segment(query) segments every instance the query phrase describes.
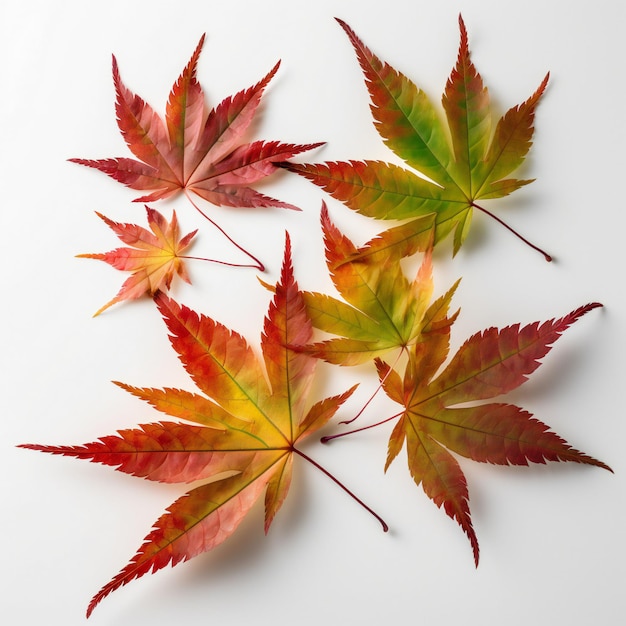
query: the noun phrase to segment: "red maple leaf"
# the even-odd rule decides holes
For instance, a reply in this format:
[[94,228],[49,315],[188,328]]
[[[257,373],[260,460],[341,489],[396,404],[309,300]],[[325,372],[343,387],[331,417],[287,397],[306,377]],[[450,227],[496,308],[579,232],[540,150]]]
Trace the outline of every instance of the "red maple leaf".
[[130,91],[121,80],[116,60],[113,56],[113,78],[116,94],[116,113],[118,126],[130,150],[139,160],[127,158],[113,158],[97,160],[74,159],[70,161],[98,169],[131,188],[150,192],[134,201],[153,201],[169,197],[182,190],[195,193],[211,203],[225,206],[298,208],[259,193],[249,186],[274,173],[276,164],[304,151],[317,147],[320,143],[302,145],[260,141],[239,144],[253,119],[265,88],[278,69],[280,62],[258,83],[225,99],[207,114],[203,90],[196,78],[196,68],[204,39],[203,35],[186,67],[172,88],[166,108],[165,121],[142,99]]
[[575,310],[561,318],[521,326],[517,324],[501,329],[491,328],[470,337],[456,353],[442,372],[436,375],[447,354],[449,325],[424,333],[424,339],[410,348],[408,362],[402,377],[381,360],[377,360],[381,384],[389,397],[404,407],[389,440],[386,469],[406,442],[409,470],[414,480],[432,500],[460,525],[470,540],[477,565],[479,552],[478,541],[471,521],[467,483],[460,465],[451,452],[476,461],[504,465],[526,465],[551,461],[567,461],[593,465],[612,471],[606,464],[573,448],[546,425],[518,406],[503,402],[481,402],[509,392],[524,383],[563,332],[584,314],[602,305],[592,302]]

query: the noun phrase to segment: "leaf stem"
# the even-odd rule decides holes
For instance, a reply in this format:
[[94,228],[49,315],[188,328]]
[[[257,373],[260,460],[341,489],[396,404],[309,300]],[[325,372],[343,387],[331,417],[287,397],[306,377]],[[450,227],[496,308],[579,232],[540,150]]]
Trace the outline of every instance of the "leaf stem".
[[376,427],[386,423],[392,420],[401,416],[405,412],[402,411],[378,422],[351,430],[340,433],[335,434],[322,437],[320,440],[323,443],[327,443],[332,440]]
[[292,450],[297,454],[309,462],[333,481],[349,495],[359,504],[379,521],[382,526],[384,532],[387,532],[389,528],[386,522],[376,513],[351,491],[333,475],[316,461],[293,446]]
[[210,262],[224,265],[232,267],[248,268],[252,268],[259,269],[258,265],[254,264],[240,264],[228,262],[220,260],[202,257],[183,255],[178,255],[178,258],[189,260],[197,260]]
[[365,410],[374,399],[377,394],[381,390],[386,379],[397,364],[402,354],[406,350],[406,346],[402,346],[402,348],[393,364],[385,375],[380,381],[375,391],[371,395],[362,407],[353,418],[346,420],[338,422],[341,424],[350,424],[363,414]]
[[[235,242],[233,238],[229,236],[223,228],[212,219],[203,211],[200,208],[193,200],[186,188],[184,191],[185,195],[194,208],[208,221],[232,244],[254,261],[255,265],[242,265],[239,267],[255,267],[261,272],[265,271],[265,266],[259,259],[236,242]],[[227,263],[226,263],[228,265],[232,265]],[[235,266],[237,265],[231,264]]]
[[472,202],[471,206],[481,211],[492,218],[507,229],[530,247],[538,252],[542,254],[547,262],[551,262],[553,259],[553,257],[537,246],[533,244],[524,237],[505,222],[494,214],[486,209]]

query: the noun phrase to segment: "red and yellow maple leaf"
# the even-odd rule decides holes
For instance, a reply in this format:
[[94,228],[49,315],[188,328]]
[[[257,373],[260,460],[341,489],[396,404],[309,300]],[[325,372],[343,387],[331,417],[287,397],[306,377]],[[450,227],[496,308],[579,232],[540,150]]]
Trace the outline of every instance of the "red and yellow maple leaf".
[[[459,17],[461,39],[457,62],[447,82],[442,100],[447,122],[447,129],[425,93],[406,77],[372,53],[346,23],[338,20],[354,47],[370,96],[374,125],[388,147],[403,161],[429,179],[394,164],[368,160],[314,164],[284,164],[285,168],[304,176],[352,209],[378,219],[411,220],[402,226],[405,232],[422,232],[434,226],[423,217],[434,214],[435,244],[453,232],[455,255],[467,236],[474,208],[483,211],[514,232],[511,228],[476,202],[505,196],[533,181],[507,178],[522,163],[532,144],[533,126],[536,107],[547,85],[547,75],[532,96],[520,105],[511,108],[497,123],[494,129],[488,92],[470,57],[467,34],[463,20]],[[528,244],[542,253],[548,261],[551,257],[516,233]]]
[[113,57],[113,77],[116,94],[116,113],[118,126],[131,152],[139,159],[119,158],[95,160],[73,158],[69,161],[95,168],[133,189],[151,192],[135,201],[153,201],[166,198],[182,190],[195,193],[215,205],[245,207],[278,207],[296,209],[292,205],[273,199],[254,190],[251,185],[273,173],[277,168],[276,164],[304,151],[317,147],[320,143],[302,145],[260,141],[238,145],[252,121],[265,88],[278,69],[279,63],[258,83],[225,99],[207,114],[203,90],[196,77],[196,68],[204,40],[202,36],[189,62],[172,88],[166,108],[165,121],[142,99],[133,93],[122,83],[115,57]]
[[[265,320],[261,344],[264,366],[243,337],[219,323],[174,302],[161,292],[155,298],[169,332],[172,345],[185,368],[203,394],[198,394],[172,388],[158,389],[133,387],[118,383],[123,388],[165,414],[183,421],[146,424],[79,446],[25,445],[21,447],[79,458],[111,466],[120,471],[155,481],[188,483],[199,480],[208,480],[176,500],[158,520],[129,564],[95,595],[88,607],[88,616],[102,599],[121,586],[145,574],[189,559],[216,546],[231,535],[258,498],[265,492],[265,526],[266,532],[286,497],[290,485],[294,454],[304,458],[339,482],[297,447],[304,439],[325,425],[354,390],[313,403],[309,401],[316,360],[308,354],[294,352],[286,346],[309,342],[312,330],[301,294],[293,276],[288,238],[280,280]],[[342,485],[361,505],[365,505]],[[376,515],[385,530],[387,525]]]
[[117,302],[139,298],[145,294],[154,295],[157,291],[169,289],[173,278],[177,273],[185,282],[190,282],[181,254],[190,244],[197,231],[191,232],[180,239],[180,231],[175,210],[169,223],[157,210],[146,207],[148,223],[151,231],[134,224],[116,222],[97,212],[97,214],[116,234],[122,241],[132,247],[121,247],[105,253],[87,254],[76,255],[80,258],[90,258],[104,261],[117,269],[132,272],[131,276],[125,281],[117,295],[97,311],[95,317]]

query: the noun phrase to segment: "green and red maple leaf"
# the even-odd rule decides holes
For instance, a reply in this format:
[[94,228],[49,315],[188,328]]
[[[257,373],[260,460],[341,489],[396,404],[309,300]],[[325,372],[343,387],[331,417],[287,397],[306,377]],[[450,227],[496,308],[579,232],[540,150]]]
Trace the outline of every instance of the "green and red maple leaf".
[[196,68],[204,40],[202,36],[190,60],[173,86],[167,103],[164,121],[147,102],[131,92],[121,81],[117,61],[113,56],[113,78],[116,94],[115,110],[120,131],[129,148],[136,158],[114,158],[97,160],[75,159],[71,161],[97,169],[133,189],[150,192],[134,201],[149,202],[167,198],[181,191],[191,192],[216,205],[236,207],[278,207],[295,209],[296,207],[259,193],[250,186],[275,172],[277,163],[304,151],[317,147],[320,143],[300,145],[261,141],[240,143],[253,120],[265,88],[278,70],[279,63],[258,83],[225,99],[207,113],[204,92],[196,77]]
[[[284,164],[285,168],[304,176],[352,209],[373,218],[395,220],[410,220],[400,228],[407,236],[433,228],[428,216],[434,215],[434,244],[452,233],[454,254],[459,250],[469,231],[473,210],[478,209],[495,216],[479,205],[478,201],[504,197],[532,181],[508,177],[522,163],[531,146],[535,110],[549,80],[547,75],[532,96],[520,105],[513,107],[494,125],[488,92],[470,57],[467,34],[463,21],[459,16],[461,39],[457,62],[447,82],[442,100],[447,125],[442,122],[438,112],[424,92],[405,76],[373,54],[344,21],[338,20],[351,41],[364,74],[371,101],[370,108],[376,128],[387,146],[415,172],[393,164],[373,160],[330,162],[315,164]],[[548,261],[552,258],[542,251]]]
[[[478,542],[471,520],[466,479],[453,453],[476,461],[502,465],[525,465],[550,461],[571,461],[610,469],[606,464],[573,448],[546,425],[518,406],[502,402],[481,403],[483,400],[495,398],[519,387],[538,366],[553,344],[566,329],[583,315],[601,304],[593,303],[581,307],[559,319],[525,325],[516,324],[502,329],[490,328],[469,338],[455,354],[440,374],[435,374],[445,361],[450,326],[445,319],[432,320],[432,329],[427,325],[422,340],[409,347],[407,364],[402,375],[381,360],[376,361],[382,386],[389,397],[404,408],[389,438],[386,470],[406,443],[409,470],[414,480],[435,504],[456,520],[469,538],[477,565],[479,556]],[[437,322],[444,322],[442,331]]]
[[159,292],[155,299],[168,329],[172,346],[202,394],[169,388],[161,389],[140,388],[118,383],[123,388],[167,415],[182,421],[167,421],[141,425],[81,446],[23,445],[30,449],[79,458],[111,466],[123,472],[159,482],[184,483],[200,480],[209,481],[192,489],[173,503],[158,520],[129,564],[94,596],[88,608],[88,616],[103,598],[121,586],[145,574],[189,559],[216,546],[230,536],[256,501],[265,493],[265,526],[266,532],[289,491],[294,455],[299,455],[329,474],[296,446],[325,425],[354,390],[311,403],[311,389],[316,359],[305,353],[294,352],[287,346],[308,343],[313,332],[302,297],[293,276],[288,238],[282,272],[265,321],[261,341],[263,364],[242,336],[213,320],[178,304]]

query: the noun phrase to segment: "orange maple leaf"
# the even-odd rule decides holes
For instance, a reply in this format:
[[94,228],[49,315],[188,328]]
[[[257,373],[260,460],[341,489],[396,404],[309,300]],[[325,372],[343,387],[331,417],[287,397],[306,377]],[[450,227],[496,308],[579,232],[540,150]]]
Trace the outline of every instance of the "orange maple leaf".
[[169,289],[175,273],[188,283],[191,283],[180,253],[188,247],[197,231],[190,232],[181,239],[175,210],[169,223],[158,211],[146,206],[147,216],[150,231],[134,224],[116,222],[97,212],[98,216],[110,227],[123,242],[134,247],[120,247],[106,253],[76,255],[80,258],[90,258],[104,261],[117,269],[132,272],[131,276],[125,281],[117,295],[98,310],[94,317],[119,301],[136,299],[145,294],[154,295],[157,291]]
[[88,608],[88,616],[102,599],[118,588],[145,574],[189,559],[212,549],[231,535],[257,500],[265,493],[265,532],[285,499],[291,483],[294,456],[304,458],[332,479],[379,520],[386,531],[387,524],[334,477],[299,448],[299,443],[326,424],[356,387],[339,395],[311,402],[311,390],[316,362],[314,357],[291,350],[288,346],[309,342],[312,332],[302,295],[293,276],[288,238],[283,269],[265,320],[261,341],[262,363],[243,337],[219,323],[174,302],[161,292],[155,298],[168,329],[171,342],[185,368],[204,395],[171,388],[161,389],[139,388],[117,383],[121,387],[169,416],[182,420],[146,424],[79,446],[53,446],[26,444],[21,447],[79,458],[111,466],[120,471],[155,481],[187,483],[204,480],[174,502],[158,520],[130,562],[94,596]]

